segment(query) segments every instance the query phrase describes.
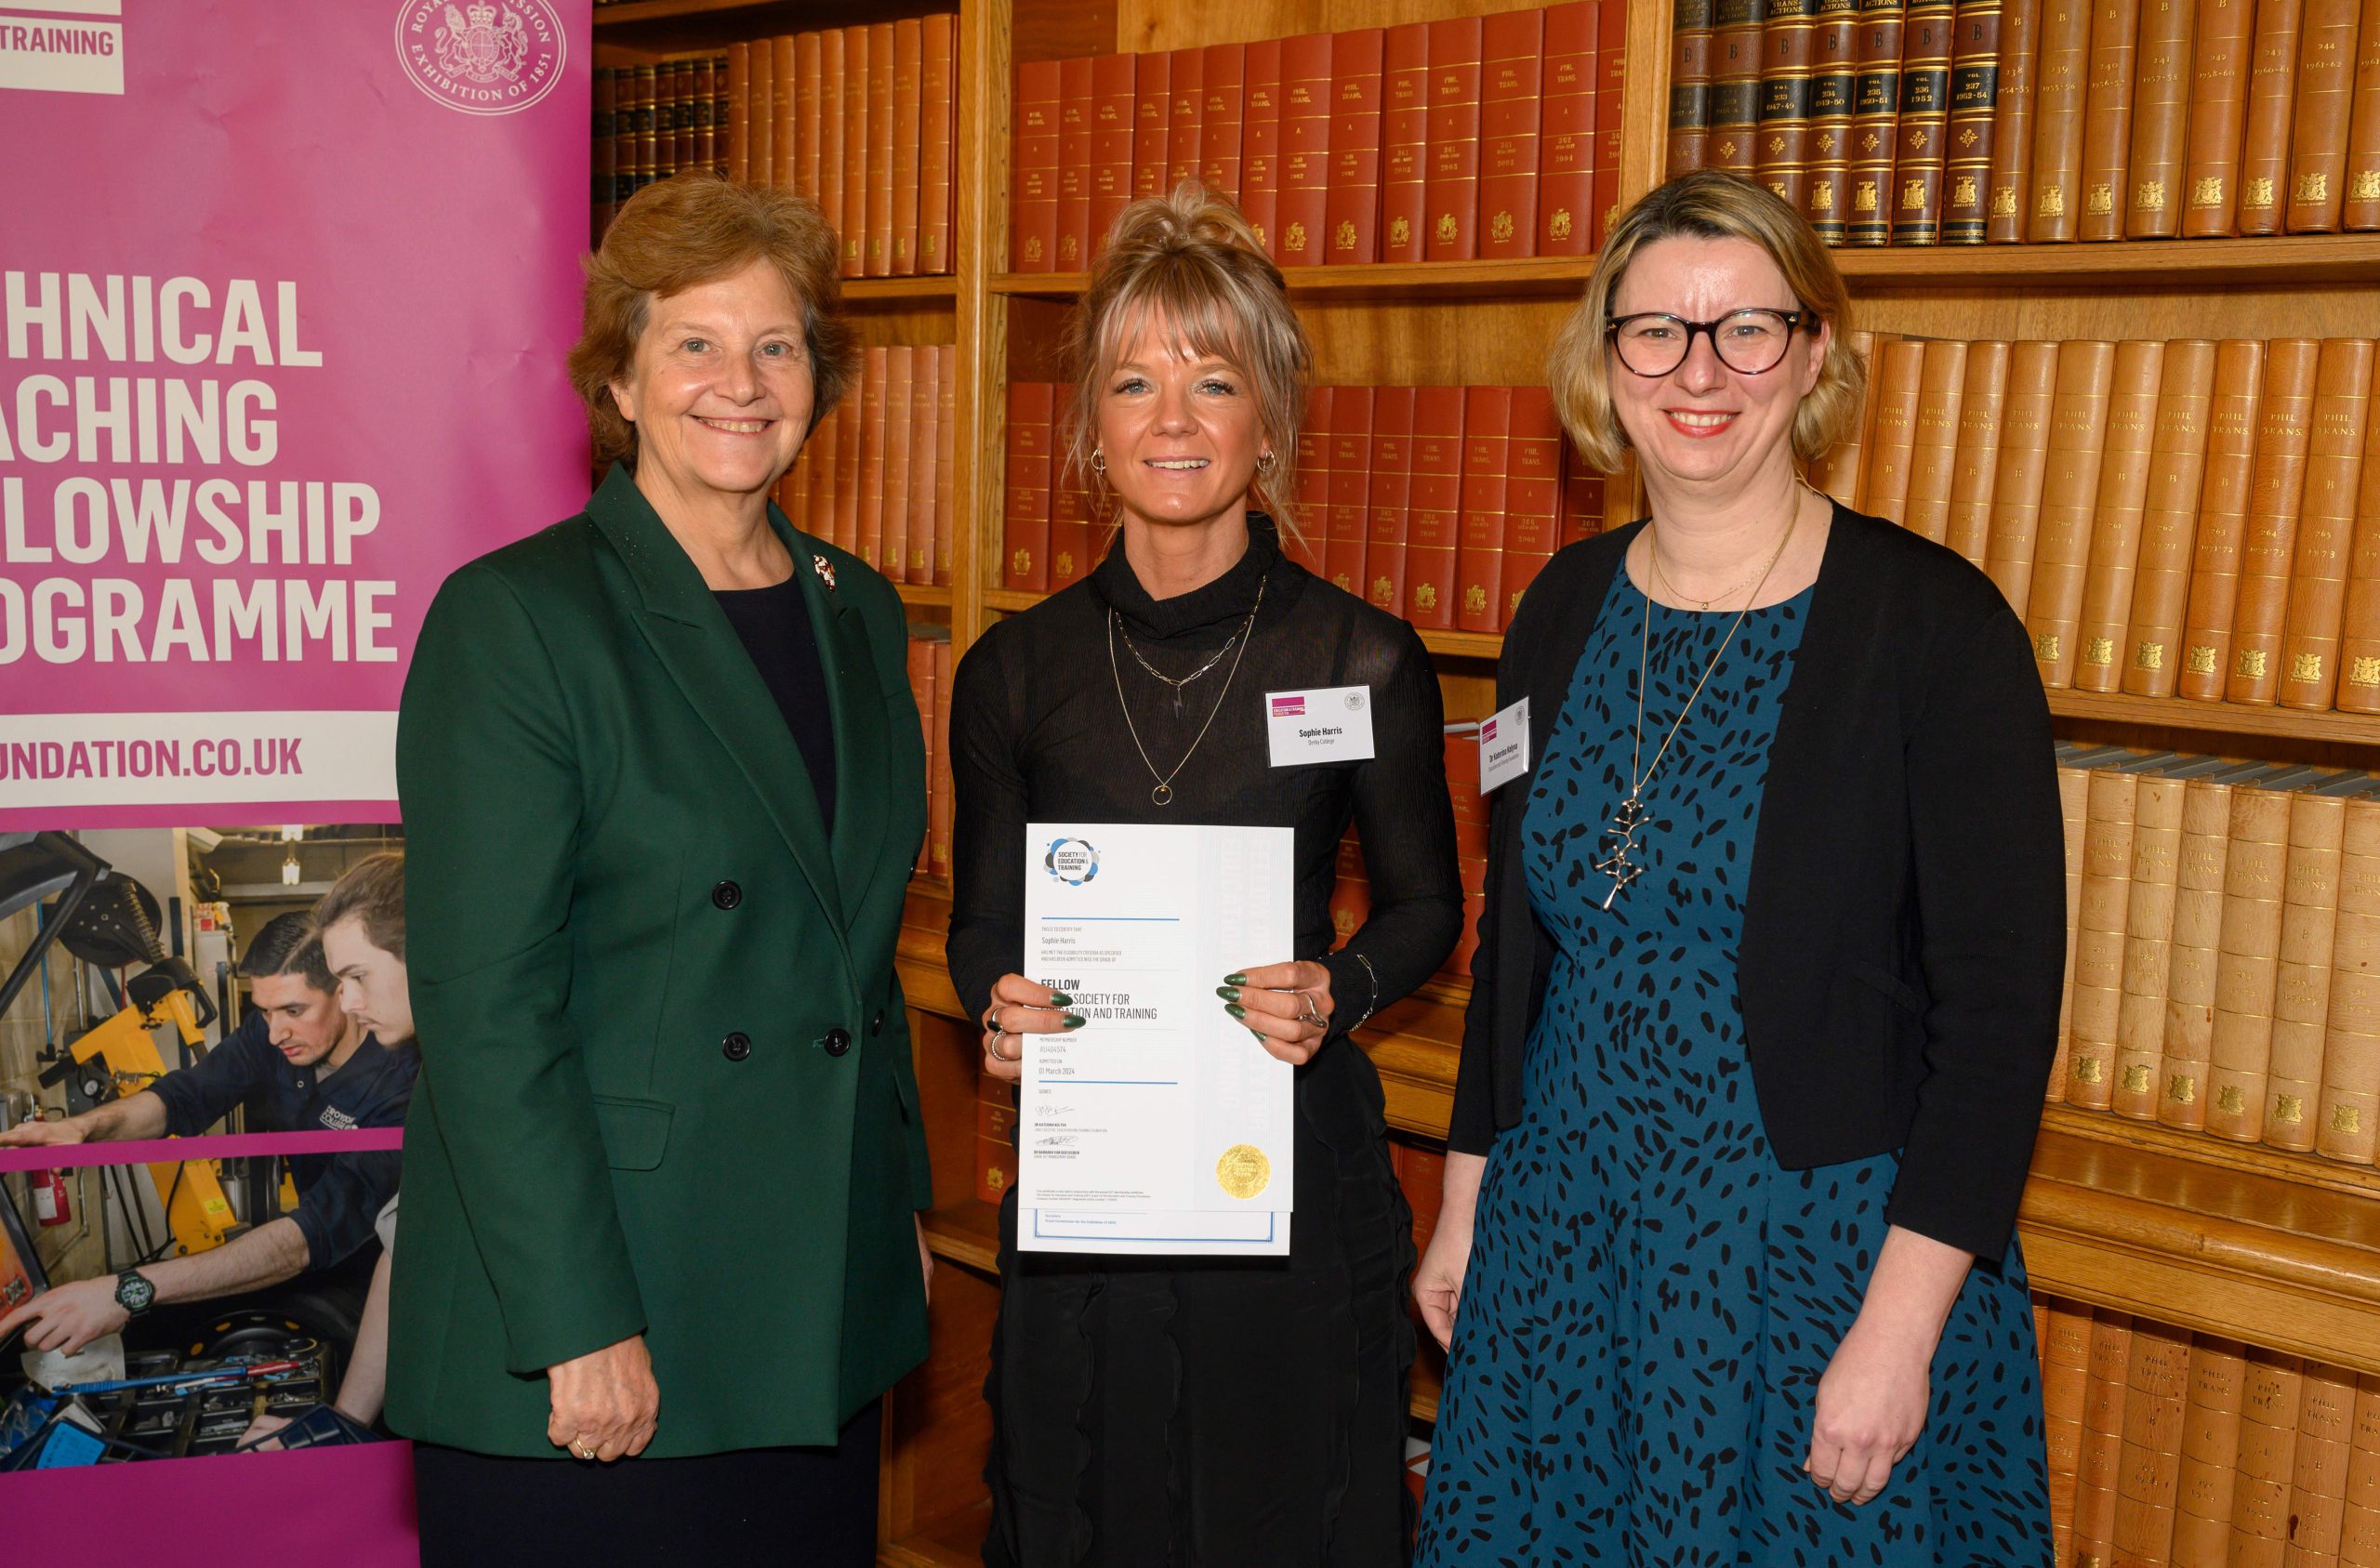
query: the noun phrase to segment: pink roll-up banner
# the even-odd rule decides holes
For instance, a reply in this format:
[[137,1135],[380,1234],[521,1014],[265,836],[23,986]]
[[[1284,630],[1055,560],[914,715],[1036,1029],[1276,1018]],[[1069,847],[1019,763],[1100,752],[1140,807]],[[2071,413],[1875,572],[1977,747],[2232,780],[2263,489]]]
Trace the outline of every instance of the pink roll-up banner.
[[461,561],[576,511],[587,494],[587,438],[563,367],[575,331],[588,211],[590,0],[0,0],[0,829],[395,820],[394,715],[411,648],[437,586]]

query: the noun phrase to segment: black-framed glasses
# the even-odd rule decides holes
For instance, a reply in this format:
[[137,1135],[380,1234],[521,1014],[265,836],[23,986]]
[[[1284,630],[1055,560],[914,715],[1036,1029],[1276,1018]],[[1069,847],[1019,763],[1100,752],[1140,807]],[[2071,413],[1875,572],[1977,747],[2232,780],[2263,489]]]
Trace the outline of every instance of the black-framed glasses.
[[1736,310],[1712,322],[1692,322],[1668,313],[1642,312],[1607,319],[1606,332],[1623,366],[1639,376],[1659,376],[1673,373],[1686,359],[1696,334],[1708,334],[1720,362],[1739,375],[1758,375],[1775,367],[1783,358],[1795,330],[1815,323],[1815,312],[1751,308]]

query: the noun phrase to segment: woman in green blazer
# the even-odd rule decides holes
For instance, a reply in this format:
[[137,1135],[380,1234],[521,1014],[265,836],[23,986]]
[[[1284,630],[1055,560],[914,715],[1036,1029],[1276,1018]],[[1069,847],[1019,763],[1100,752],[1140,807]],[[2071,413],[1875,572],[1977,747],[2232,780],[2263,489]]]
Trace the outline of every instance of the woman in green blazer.
[[625,205],[588,269],[584,334],[570,365],[609,472],[584,512],[463,567],[445,583],[423,626],[403,700],[397,768],[407,832],[412,989],[424,1066],[409,1123],[392,1311],[390,1425],[415,1440],[424,1561],[677,1562],[798,1547],[810,1564],[872,1561],[879,1397],[924,1354],[926,1258],[913,1215],[932,1198],[894,949],[906,876],[924,830],[923,755],[896,592],[857,559],[794,530],[766,496],[853,377],[831,233],[813,205],[787,193],[691,176],[649,187]]

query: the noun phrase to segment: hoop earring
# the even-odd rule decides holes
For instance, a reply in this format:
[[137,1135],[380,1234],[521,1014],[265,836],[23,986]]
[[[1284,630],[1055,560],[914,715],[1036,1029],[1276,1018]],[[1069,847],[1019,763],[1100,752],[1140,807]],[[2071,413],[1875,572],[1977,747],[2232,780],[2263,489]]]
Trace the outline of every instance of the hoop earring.
[[1095,447],[1091,456],[1089,466],[1092,474],[1104,477],[1107,467],[1103,449]]

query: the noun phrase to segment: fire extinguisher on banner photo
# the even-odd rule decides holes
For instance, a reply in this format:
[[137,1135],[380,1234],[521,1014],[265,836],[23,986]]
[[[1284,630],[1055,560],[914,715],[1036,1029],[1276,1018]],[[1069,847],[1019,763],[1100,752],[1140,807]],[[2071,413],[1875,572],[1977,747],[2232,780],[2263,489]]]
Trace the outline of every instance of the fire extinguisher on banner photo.
[[32,1190],[36,1218],[42,1228],[53,1228],[73,1223],[73,1209],[67,1171],[61,1167],[33,1172]]

